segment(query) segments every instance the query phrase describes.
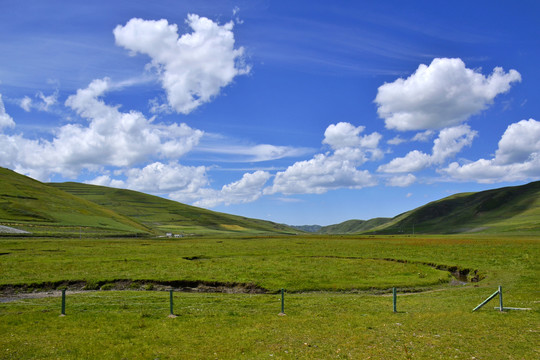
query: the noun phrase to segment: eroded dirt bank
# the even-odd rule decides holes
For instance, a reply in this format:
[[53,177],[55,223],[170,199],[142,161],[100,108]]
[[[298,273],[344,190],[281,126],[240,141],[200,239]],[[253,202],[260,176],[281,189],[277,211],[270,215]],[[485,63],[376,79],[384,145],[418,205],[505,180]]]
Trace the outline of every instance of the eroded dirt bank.
[[262,294],[269,291],[253,284],[236,283],[232,282],[228,283],[205,281],[176,280],[170,281],[142,280],[116,279],[114,280],[92,281],[76,280],[22,284],[10,284],[0,285],[0,302],[10,299],[34,297],[40,297],[38,294],[45,296],[54,296],[62,290],[65,289],[71,292],[78,292],[104,290],[111,290],[120,291],[125,290],[160,291],[171,290],[185,292],[226,293],[237,294],[241,293],[250,294]]

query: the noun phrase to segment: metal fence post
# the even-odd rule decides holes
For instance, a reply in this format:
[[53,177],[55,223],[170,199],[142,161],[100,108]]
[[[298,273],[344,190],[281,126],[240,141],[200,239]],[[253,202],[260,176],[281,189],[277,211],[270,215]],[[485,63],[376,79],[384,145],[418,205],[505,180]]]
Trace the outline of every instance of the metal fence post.
[[397,313],[397,292],[395,286],[393,289],[393,312],[396,313]]
[[504,311],[503,303],[502,286],[499,286],[498,288],[499,296],[500,310],[501,312]]
[[173,315],[173,290],[170,290],[170,314]]
[[281,292],[281,312],[277,315],[284,316],[286,315],[284,311],[284,290],[282,287]]
[[62,290],[62,294],[61,311],[61,315],[59,316],[65,316],[65,300],[66,294],[65,296],[66,290],[64,289]]
[[173,305],[173,290],[170,290],[170,313],[168,317],[171,318],[175,318],[176,316],[175,314],[174,316]]

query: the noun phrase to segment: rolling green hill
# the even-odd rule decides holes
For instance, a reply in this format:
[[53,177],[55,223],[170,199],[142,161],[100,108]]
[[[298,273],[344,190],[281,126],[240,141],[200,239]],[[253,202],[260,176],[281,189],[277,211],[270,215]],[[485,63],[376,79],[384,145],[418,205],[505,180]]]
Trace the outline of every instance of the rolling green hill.
[[282,233],[289,234],[298,232],[287,226],[266,221],[225,214],[183,204],[156,196],[130,190],[111,188],[100,186],[70,182],[66,183],[54,183],[50,185],[58,189],[93,202],[124,216],[131,218],[160,233],[170,232],[177,234],[206,234],[214,232],[245,233]]
[[399,215],[382,225],[368,231],[370,233],[385,234],[408,233],[439,234],[464,233],[480,232],[485,233],[529,233],[540,232],[540,180],[522,186],[508,187],[473,193],[461,193],[429,203],[421,207]]
[[290,234],[298,231],[286,226],[264,221],[210,211],[154,196],[133,191],[76,183],[45,184],[7,169],[0,167],[0,224],[31,232],[35,235],[77,236],[83,233],[87,236],[95,235],[122,236],[158,235],[170,232],[175,234],[198,235],[212,233],[281,233]]
[[96,204],[19,174],[13,171],[0,167],[0,223],[34,233],[54,234],[63,233],[83,233],[87,234],[95,232],[113,234],[125,234],[150,233],[151,229],[135,221]]
[[391,220],[391,218],[375,218],[368,220],[350,220],[337,224],[325,226],[318,230],[317,233],[326,234],[348,234],[364,232],[368,231],[376,227],[384,224]]

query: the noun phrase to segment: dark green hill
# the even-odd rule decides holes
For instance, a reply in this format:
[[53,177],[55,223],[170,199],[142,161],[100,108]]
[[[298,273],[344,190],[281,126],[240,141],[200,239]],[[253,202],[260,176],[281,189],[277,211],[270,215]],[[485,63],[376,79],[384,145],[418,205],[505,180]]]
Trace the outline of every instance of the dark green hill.
[[0,223],[37,234],[59,234],[79,233],[124,234],[150,233],[151,229],[135,221],[89,201],[77,197],[53,187],[7,169],[0,167]]
[[443,234],[473,232],[496,233],[528,233],[540,231],[540,180],[522,186],[508,187],[473,193],[467,193],[457,194],[428,204],[397,216],[387,223],[371,230],[370,233],[385,234],[409,233]]
[[370,230],[376,227],[386,223],[393,219],[389,218],[374,218],[366,221],[364,220],[350,220],[337,224],[325,226],[318,230],[318,233],[327,234],[347,234],[365,232]]
[[295,233],[295,230],[287,226],[267,221],[248,218],[221,213],[183,204],[156,196],[134,191],[79,183],[67,182],[69,183],[54,183],[50,185],[56,188],[93,202],[124,216],[131,218],[160,233],[170,232],[176,234],[206,234],[214,232],[245,233]]

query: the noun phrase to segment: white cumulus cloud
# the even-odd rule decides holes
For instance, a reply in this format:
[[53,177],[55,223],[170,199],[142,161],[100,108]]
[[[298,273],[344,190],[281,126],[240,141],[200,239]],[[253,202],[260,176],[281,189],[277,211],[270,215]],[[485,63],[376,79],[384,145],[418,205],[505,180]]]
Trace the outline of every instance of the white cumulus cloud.
[[484,183],[490,183],[508,181],[514,181],[530,179],[538,179],[540,176],[540,122],[533,119],[523,120],[516,123],[509,125],[498,144],[498,148],[495,153],[495,156],[491,159],[482,159],[462,165],[456,162],[451,163],[446,169],[440,170],[455,179],[466,180],[472,180]]
[[420,132],[414,135],[414,136],[411,140],[413,141],[426,142],[430,140],[433,136],[435,133],[435,131],[431,130],[425,130],[427,131]]
[[406,175],[394,176],[387,181],[387,186],[400,187],[406,187],[411,185],[416,181],[416,177],[412,174],[408,174]]
[[186,114],[203,104],[208,102],[219,93],[221,89],[231,83],[236,76],[249,73],[251,68],[245,64],[243,47],[235,48],[235,42],[232,21],[221,25],[209,19],[191,13],[187,18],[186,23],[194,31],[179,37],[178,26],[163,19],[158,21],[133,18],[124,26],[118,25],[113,31],[117,44],[129,50],[134,54],[141,53],[150,56],[152,60],[151,65],[157,69],[163,87],[166,91],[169,105],[178,112]]
[[417,150],[410,151],[406,156],[393,159],[387,164],[379,166],[378,172],[394,173],[413,172],[422,170],[434,164],[442,164],[448,159],[453,157],[458,153],[466,146],[470,146],[477,133],[467,125],[461,125],[444,129],[440,131],[438,138],[434,140],[434,144],[432,150],[432,154],[427,154]]
[[496,96],[509,90],[512,82],[521,81],[521,76],[515,69],[505,73],[502,68],[496,67],[491,74],[487,77],[477,71],[467,68],[461,59],[435,58],[429,66],[421,64],[414,74],[405,79],[400,78],[391,83],[386,83],[379,87],[375,101],[378,106],[378,115],[385,120],[386,128],[400,131],[415,130],[438,129],[457,125],[467,120],[470,116],[483,110],[491,104]]
[[24,98],[20,100],[20,107],[27,112],[30,112],[31,110],[32,104],[32,100],[30,97],[26,96]]
[[203,166],[183,166],[174,161],[168,164],[164,164],[160,162],[154,162],[141,169],[137,168],[133,168],[125,171],[127,188],[144,192],[156,194],[168,194],[176,192],[196,193],[199,189],[208,185],[208,180],[206,174],[206,168]]
[[324,136],[323,143],[328,145],[337,152],[342,151],[349,152],[341,149],[362,149],[363,153],[369,153],[372,159],[377,159],[382,157],[382,153],[378,147],[382,135],[376,132],[366,135],[361,136],[360,134],[364,131],[365,127],[361,126],[356,127],[350,123],[344,122],[339,122],[341,123],[329,125],[325,131]]
[[271,194],[279,192],[287,195],[292,194],[314,193],[321,194],[333,189],[346,188],[360,188],[375,185],[376,182],[372,175],[366,170],[361,170],[357,169],[357,161],[345,159],[338,155],[317,154],[313,159],[297,162],[282,172],[278,172],[274,178],[273,185],[265,190],[265,194]]
[[90,121],[88,128],[77,125],[67,125],[61,128],[56,141],[60,150],[66,146],[65,153],[79,163],[95,163],[103,165],[124,166],[130,166],[155,156],[163,158],[177,158],[189,151],[198,143],[203,134],[201,130],[195,130],[184,124],[174,124],[168,125],[154,124],[152,119],[146,119],[142,113],[134,111],[123,113],[116,107],[105,104],[100,98],[109,88],[110,84],[108,79],[95,80],[85,89],[78,90],[76,95],[69,96],[65,104]]
[[119,188],[124,188],[126,187],[125,182],[121,180],[113,179],[108,175],[101,175],[91,180],[86,181],[83,183],[89,184],[103,186]]
[[224,204],[226,205],[252,202],[260,198],[263,194],[262,189],[271,176],[268,172],[259,170],[252,173],[246,173],[240,180],[223,186],[220,190],[208,189],[204,189],[199,193],[200,199],[194,203],[195,206],[210,207],[214,207],[220,204]]
[[377,171],[381,172],[392,173],[414,172],[419,171],[427,167],[432,163],[432,159],[430,155],[417,150],[409,151],[406,156],[392,159],[389,163],[379,166]]
[[440,131],[438,138],[434,140],[434,145],[432,151],[432,163],[441,164],[448,159],[453,157],[458,153],[466,146],[470,146],[477,135],[477,132],[473,130],[467,125],[462,125],[444,129]]
[[86,182],[91,184],[129,189],[146,193],[157,195],[165,195],[178,200],[182,200],[185,202],[191,202],[198,199],[209,184],[206,172],[208,170],[203,166],[184,166],[174,161],[168,163],[154,162],[147,165],[142,168],[134,168],[118,171],[118,174],[123,174],[126,180],[112,178],[108,175],[102,175]]
[[133,168],[120,171],[126,180],[112,178],[108,175],[101,175],[87,182],[91,184],[130,189],[156,195],[163,195],[183,203],[190,203],[196,206],[211,208],[221,204],[229,205],[255,201],[263,195],[262,190],[271,175],[265,171],[256,171],[252,173],[245,173],[240,180],[225,185],[219,190],[210,188],[207,173],[208,169],[204,166],[185,166],[175,162],[168,163],[154,162],[142,168]]
[[540,122],[533,119],[522,120],[509,126],[501,138],[498,144],[498,148],[495,155],[495,159],[498,164],[502,164],[521,163],[526,162],[530,158],[532,154],[538,154],[540,151]]
[[[66,105],[88,121],[88,125],[78,124],[67,124],[56,129],[52,140],[42,139],[34,140],[25,138],[21,135],[8,136],[3,134],[0,138],[0,163],[21,173],[46,181],[50,175],[54,173],[74,178],[84,169],[94,171],[101,170],[104,166],[127,167],[149,161],[155,158],[177,159],[193,148],[203,135],[202,131],[193,129],[185,124],[176,124],[166,125],[153,122],[153,119],[147,119],[142,113],[134,111],[121,112],[118,106],[107,105],[100,97],[111,87],[108,79],[94,80],[86,89],[81,89],[67,99]],[[2,105],[0,114],[4,113]]]
[[386,142],[390,145],[398,145],[407,141],[408,140],[406,140],[402,138],[398,135]]
[[10,115],[6,113],[4,104],[2,100],[2,96],[0,93],[0,130],[5,127],[14,127],[15,123],[13,119]]
[[342,122],[337,124],[332,124],[326,129],[323,143],[328,144],[334,151],[315,155],[312,159],[298,162],[290,166],[285,170],[276,174],[272,185],[264,190],[264,194],[273,194],[279,192],[285,194],[315,193],[320,194],[334,189],[345,188],[359,188],[376,185],[376,179],[366,170],[361,170],[357,168],[367,161],[380,158],[383,154],[377,146],[382,136],[377,133],[361,136],[360,134],[365,128],[361,126],[356,127],[349,123]]

